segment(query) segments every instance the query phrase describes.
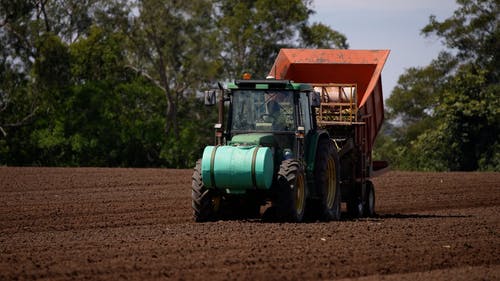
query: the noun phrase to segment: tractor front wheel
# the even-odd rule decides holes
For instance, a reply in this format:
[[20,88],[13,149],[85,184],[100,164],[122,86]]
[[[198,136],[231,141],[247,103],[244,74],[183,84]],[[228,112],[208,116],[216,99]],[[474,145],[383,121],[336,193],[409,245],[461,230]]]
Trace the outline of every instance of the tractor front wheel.
[[194,213],[194,218],[196,222],[212,221],[217,219],[217,217],[221,203],[221,196],[217,194],[214,190],[206,188],[203,183],[201,175],[201,160],[198,160],[194,169],[192,180],[192,206]]
[[278,175],[278,183],[276,197],[273,203],[276,210],[276,215],[278,220],[281,220],[295,222],[299,222],[303,220],[307,194],[306,189],[304,173],[301,163],[293,159],[282,161]]

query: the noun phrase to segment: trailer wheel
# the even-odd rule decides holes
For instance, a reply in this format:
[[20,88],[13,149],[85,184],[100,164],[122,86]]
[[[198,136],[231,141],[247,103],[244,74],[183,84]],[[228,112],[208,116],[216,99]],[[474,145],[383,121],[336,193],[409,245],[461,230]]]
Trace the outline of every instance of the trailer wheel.
[[341,215],[341,196],[339,180],[340,179],[339,162],[339,158],[335,148],[329,139],[320,139],[317,150],[315,172],[316,185],[318,189],[318,194],[320,198],[319,202],[319,218],[326,221],[333,220],[339,220]]
[[206,188],[203,183],[201,175],[201,160],[198,160],[194,169],[192,180],[192,206],[194,213],[194,218],[196,222],[202,222],[215,220],[217,217],[221,203],[221,196],[217,194],[214,190]]
[[350,217],[354,218],[358,218],[363,216],[364,210],[363,204],[359,198],[354,198],[356,199],[348,200],[347,203],[347,211]]
[[347,201],[346,200],[347,211],[350,217],[354,218],[358,218],[363,216],[364,214],[364,206],[363,202],[361,198],[361,188],[362,188],[360,183],[356,183],[354,187],[350,192]]
[[273,203],[275,210],[277,219],[285,221],[298,222],[303,220],[306,202],[306,189],[304,173],[302,166],[299,161],[292,159],[282,161],[278,175],[278,182],[276,198]]
[[366,184],[366,197],[364,209],[364,216],[369,217],[374,217],[375,215],[375,192],[373,184],[371,181],[367,181]]

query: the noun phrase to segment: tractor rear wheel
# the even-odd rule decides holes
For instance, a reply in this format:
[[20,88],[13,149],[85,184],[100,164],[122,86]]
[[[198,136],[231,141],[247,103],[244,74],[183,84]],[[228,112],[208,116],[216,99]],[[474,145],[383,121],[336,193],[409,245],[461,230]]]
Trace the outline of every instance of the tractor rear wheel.
[[317,150],[315,168],[315,177],[318,194],[320,198],[318,203],[319,209],[319,218],[326,221],[333,220],[339,220],[341,216],[341,198],[340,183],[339,158],[335,148],[330,140],[326,138],[319,140]]
[[364,216],[369,217],[374,217],[375,215],[375,192],[373,184],[371,181],[367,181],[366,184],[366,197],[364,209]]
[[203,183],[201,173],[201,160],[198,160],[194,169],[192,180],[192,206],[194,213],[194,218],[196,222],[200,222],[211,221],[216,220],[219,210],[222,198],[214,190],[206,188]]
[[273,203],[276,213],[276,219],[285,221],[298,222],[303,220],[306,202],[306,187],[304,173],[301,163],[293,158],[282,162],[278,175],[278,183],[276,197]]

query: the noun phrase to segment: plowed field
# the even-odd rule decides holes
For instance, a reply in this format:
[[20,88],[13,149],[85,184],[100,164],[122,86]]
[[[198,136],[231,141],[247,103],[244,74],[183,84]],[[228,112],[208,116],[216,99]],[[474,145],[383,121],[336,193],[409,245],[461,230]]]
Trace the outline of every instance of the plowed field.
[[190,203],[191,170],[71,168],[16,168],[0,167],[0,280],[70,280],[74,279],[113,280],[129,279],[136,280],[330,280],[334,279],[383,280],[500,280],[500,173],[436,173],[390,172],[374,180],[376,191],[377,217],[369,219],[343,220],[338,222],[293,224],[289,223],[265,223],[258,220],[193,223]]

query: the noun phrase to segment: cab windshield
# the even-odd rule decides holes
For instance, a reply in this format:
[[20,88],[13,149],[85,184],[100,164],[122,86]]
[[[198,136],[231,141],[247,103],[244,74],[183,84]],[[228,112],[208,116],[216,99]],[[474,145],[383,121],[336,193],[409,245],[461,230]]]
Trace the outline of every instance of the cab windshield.
[[279,131],[295,131],[293,108],[293,95],[291,91],[283,90],[238,90],[233,92],[232,103],[232,122],[231,129],[234,131],[256,131],[260,132]]

